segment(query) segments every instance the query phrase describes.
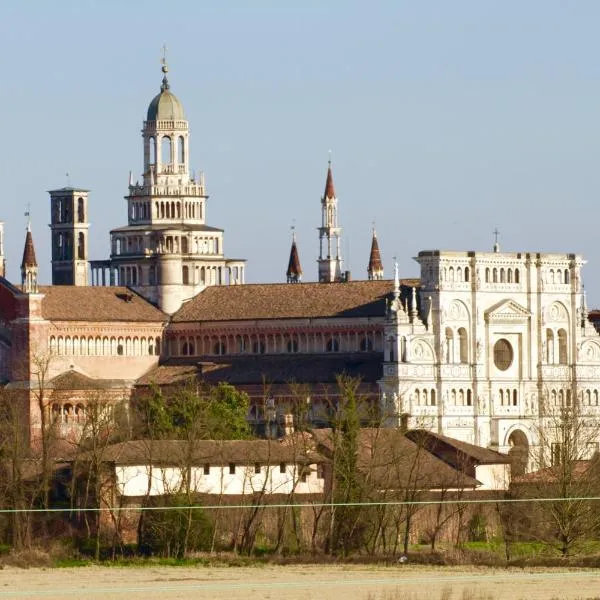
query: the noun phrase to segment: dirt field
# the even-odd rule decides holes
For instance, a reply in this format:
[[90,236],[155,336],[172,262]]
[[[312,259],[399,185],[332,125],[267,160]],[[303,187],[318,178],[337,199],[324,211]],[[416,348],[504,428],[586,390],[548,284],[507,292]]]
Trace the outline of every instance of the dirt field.
[[6,568],[0,571],[0,598],[100,598],[112,599],[137,598],[166,600],[178,598],[244,600],[270,599],[275,600],[405,600],[498,600],[568,599],[600,597],[600,571],[511,570],[460,568],[435,568],[404,565],[396,567],[320,566],[305,566],[224,568],[150,567],[145,568],[91,567],[60,569],[27,569]]

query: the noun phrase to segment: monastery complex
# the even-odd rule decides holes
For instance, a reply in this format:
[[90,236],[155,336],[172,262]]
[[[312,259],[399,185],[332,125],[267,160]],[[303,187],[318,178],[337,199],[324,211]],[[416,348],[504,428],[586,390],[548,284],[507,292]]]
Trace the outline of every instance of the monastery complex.
[[[490,252],[426,250],[418,252],[420,279],[401,279],[395,266],[392,278],[385,279],[375,230],[365,280],[353,279],[343,267],[338,204],[331,163],[327,169],[318,236],[320,252],[314,282],[305,282],[295,237],[292,242],[288,266],[281,284],[245,284],[246,260],[225,257],[224,230],[208,225],[205,177],[190,174],[190,134],[182,102],[171,91],[165,64],[160,92],[150,103],[143,125],[143,175],[128,185],[126,224],[110,231],[110,255],[101,261],[88,257],[88,190],[70,187],[50,191],[52,286],[38,284],[38,264],[31,229],[27,229],[19,283],[0,277],[0,376],[5,385],[21,392],[32,441],[40,434],[41,415],[35,392],[43,382],[49,392],[48,416],[59,420],[64,431],[75,431],[85,412],[90,390],[100,390],[126,405],[137,389],[154,384],[172,384],[194,376],[209,383],[226,381],[248,392],[252,402],[249,419],[258,432],[279,435],[294,402],[303,402],[315,427],[329,424],[337,397],[336,376],[343,373],[361,379],[360,392],[369,398],[381,421],[390,427],[421,428],[501,452],[538,446],[545,409],[577,405],[590,414],[600,414],[600,338],[590,319],[581,282],[581,255],[502,252],[497,243]],[[1,276],[6,273],[0,228]]]

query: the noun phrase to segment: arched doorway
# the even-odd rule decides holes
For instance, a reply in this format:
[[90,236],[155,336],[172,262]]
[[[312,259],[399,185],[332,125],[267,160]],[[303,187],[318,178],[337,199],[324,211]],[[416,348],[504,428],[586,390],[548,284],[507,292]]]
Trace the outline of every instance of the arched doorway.
[[508,436],[508,444],[510,445],[509,456],[511,460],[511,472],[512,476],[520,476],[525,474],[529,456],[529,443],[527,437],[523,431],[516,429]]

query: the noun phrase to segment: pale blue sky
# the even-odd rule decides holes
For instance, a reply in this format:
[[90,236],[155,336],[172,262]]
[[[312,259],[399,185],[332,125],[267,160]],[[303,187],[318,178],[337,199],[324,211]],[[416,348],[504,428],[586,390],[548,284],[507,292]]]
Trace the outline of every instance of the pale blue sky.
[[332,148],[346,265],[357,279],[365,276],[372,220],[376,221],[386,274],[392,275],[392,256],[397,253],[403,277],[418,274],[413,258],[421,248],[490,250],[494,226],[500,228],[502,250],[580,252],[590,261],[584,273],[590,304],[600,306],[600,247],[595,208],[600,194],[600,51],[598,40],[600,1],[355,2],[285,1],[212,2],[28,1],[0,0],[0,41],[3,47],[0,98],[3,133],[0,158],[3,185],[0,218],[5,221],[9,278],[17,280],[23,244],[25,204],[31,203],[34,236],[43,281],[50,281],[48,189],[65,186],[67,170],[73,184],[91,189],[91,259],[108,257],[110,228],[126,224],[125,195],[129,171],[141,172],[142,149],[140,131],[147,106],[160,87],[160,46],[168,44],[171,89],[182,100],[191,126],[191,160],[196,170],[204,170],[209,193],[208,224],[226,229],[225,249],[227,256],[248,258],[248,281],[284,281],[290,242],[290,224],[295,217],[301,260],[306,280],[316,279],[317,233],[328,152]]

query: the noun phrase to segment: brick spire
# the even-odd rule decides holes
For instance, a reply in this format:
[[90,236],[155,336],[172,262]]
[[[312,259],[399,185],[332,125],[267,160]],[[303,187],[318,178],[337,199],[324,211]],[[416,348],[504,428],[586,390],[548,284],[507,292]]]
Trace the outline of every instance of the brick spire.
[[375,228],[373,228],[371,248],[368,269],[368,280],[376,280],[383,279],[384,272]]
[[292,242],[289,261],[287,270],[286,274],[288,283],[298,283],[301,281],[303,272],[300,263],[296,240],[295,236],[295,232],[293,232]]
[[38,267],[37,263],[31,230],[28,226],[26,234],[25,244],[24,248],[23,257],[21,265],[21,269],[28,267]]
[[331,165],[331,160],[329,160],[325,189],[324,196],[323,200],[336,198],[332,172]]
[[[22,287],[22,291],[26,293],[37,293],[37,276],[38,268],[29,220],[28,222],[23,257],[21,265]],[[25,214],[29,217],[29,211]]]

